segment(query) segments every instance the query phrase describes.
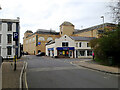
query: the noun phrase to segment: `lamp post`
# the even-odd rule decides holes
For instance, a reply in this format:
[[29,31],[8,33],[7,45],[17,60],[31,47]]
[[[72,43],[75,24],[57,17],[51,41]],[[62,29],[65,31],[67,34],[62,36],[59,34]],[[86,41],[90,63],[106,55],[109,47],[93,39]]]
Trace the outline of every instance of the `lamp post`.
[[103,31],[104,29],[104,16],[101,16],[101,17],[103,20]]

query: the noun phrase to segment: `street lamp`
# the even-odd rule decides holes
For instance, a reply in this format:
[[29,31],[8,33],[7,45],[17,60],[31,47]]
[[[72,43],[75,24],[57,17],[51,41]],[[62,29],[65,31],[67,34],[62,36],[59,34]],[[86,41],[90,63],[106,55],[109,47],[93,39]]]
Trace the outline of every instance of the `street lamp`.
[[101,16],[101,17],[103,20],[103,31],[104,29],[104,16]]

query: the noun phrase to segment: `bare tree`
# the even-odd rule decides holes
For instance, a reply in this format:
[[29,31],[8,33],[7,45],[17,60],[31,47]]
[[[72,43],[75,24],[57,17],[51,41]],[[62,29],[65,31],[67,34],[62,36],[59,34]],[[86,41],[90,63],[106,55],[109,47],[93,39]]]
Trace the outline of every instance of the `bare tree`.
[[112,17],[114,22],[118,24],[119,22],[120,24],[120,0],[115,1],[117,2],[111,3],[110,7],[109,5],[111,11]]

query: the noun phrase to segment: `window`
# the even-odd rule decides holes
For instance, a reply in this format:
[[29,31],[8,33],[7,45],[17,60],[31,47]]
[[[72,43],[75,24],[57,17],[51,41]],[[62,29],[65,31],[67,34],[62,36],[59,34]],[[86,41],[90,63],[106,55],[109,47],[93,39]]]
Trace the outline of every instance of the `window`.
[[92,56],[92,50],[87,50],[87,56]]
[[48,41],[53,40],[50,36],[47,40]]
[[85,56],[85,51],[80,51],[79,54],[80,52],[80,56]]
[[0,44],[1,42],[1,37],[2,35],[0,33]]
[[0,32],[2,29],[2,24],[0,22]]
[[0,48],[0,57],[1,55],[1,46]]
[[28,44],[28,40],[27,39],[26,44]]
[[62,30],[61,33],[62,35]]
[[90,47],[89,43],[87,43],[87,47]]
[[[44,37],[39,37],[39,39],[37,40],[44,41],[45,41]],[[49,37],[49,39],[50,39],[50,38]]]
[[76,43],[76,47],[78,47],[78,43]]
[[7,55],[12,55],[12,47],[8,46],[10,47],[7,47]]
[[35,36],[33,39],[33,43],[35,40]]
[[12,23],[10,22],[6,24],[8,24],[8,31],[12,31]]
[[68,42],[62,42],[62,47],[68,47]]
[[79,47],[81,47],[81,41],[79,44]]
[[31,39],[29,39],[29,44],[31,41]]
[[8,34],[7,37],[8,44],[11,44],[12,42],[12,35],[10,34]]

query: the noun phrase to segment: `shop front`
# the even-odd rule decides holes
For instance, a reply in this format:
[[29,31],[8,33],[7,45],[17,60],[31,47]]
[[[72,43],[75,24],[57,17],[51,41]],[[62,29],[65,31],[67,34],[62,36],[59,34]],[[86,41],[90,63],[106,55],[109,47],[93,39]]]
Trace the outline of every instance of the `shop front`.
[[53,58],[54,54],[54,48],[48,48],[48,56],[52,56]]
[[74,58],[74,47],[58,47],[56,48],[57,50],[57,56],[60,57],[65,58],[63,57],[68,58]]

